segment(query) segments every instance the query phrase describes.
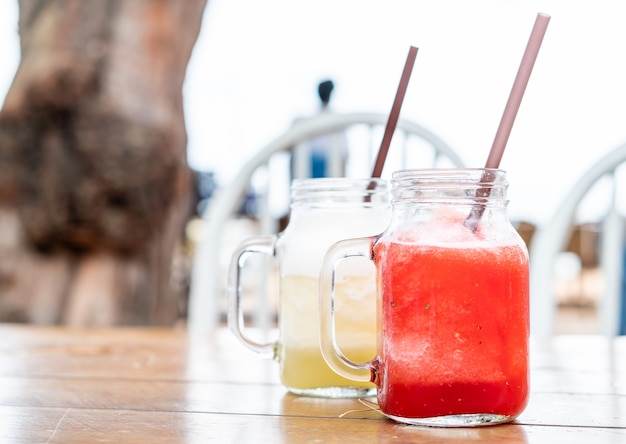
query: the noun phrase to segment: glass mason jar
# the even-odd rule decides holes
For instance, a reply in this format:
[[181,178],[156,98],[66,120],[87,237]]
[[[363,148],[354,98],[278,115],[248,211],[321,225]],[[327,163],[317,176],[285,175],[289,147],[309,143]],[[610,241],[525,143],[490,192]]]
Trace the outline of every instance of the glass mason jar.
[[[291,189],[292,202],[290,220],[284,231],[276,236],[255,237],[243,242],[233,253],[229,273],[229,326],[237,338],[260,357],[276,359],[279,363],[281,383],[294,394],[324,397],[355,397],[373,395],[376,387],[368,381],[355,381],[341,377],[330,369],[321,355],[319,333],[319,275],[324,254],[334,242],[347,238],[369,236],[383,231],[390,219],[389,190],[386,181],[378,179],[318,178],[294,180]],[[376,332],[376,272],[370,261],[354,258],[338,266],[336,284],[337,302],[342,308],[343,317],[337,320],[337,338],[348,356],[354,359],[367,359],[375,352]],[[240,279],[246,256],[254,253],[267,254],[276,260],[279,275],[278,288],[279,294],[278,339],[276,343],[260,344],[245,335],[241,301]]]
[[[369,370],[369,379],[377,385],[377,402],[382,413],[400,422],[436,426],[473,426],[508,422],[520,414],[527,404],[529,389],[529,275],[528,252],[520,236],[510,223],[507,214],[507,184],[505,171],[492,169],[432,169],[397,171],[392,176],[392,221],[381,236],[337,242],[326,254],[320,280],[321,334],[323,355],[331,367],[344,377],[365,380],[364,370]],[[334,321],[342,308],[333,305],[333,276],[336,263],[344,257],[357,255],[370,258],[376,265],[378,293],[378,333],[376,357],[367,362],[350,360],[341,354],[341,345],[333,339]]]

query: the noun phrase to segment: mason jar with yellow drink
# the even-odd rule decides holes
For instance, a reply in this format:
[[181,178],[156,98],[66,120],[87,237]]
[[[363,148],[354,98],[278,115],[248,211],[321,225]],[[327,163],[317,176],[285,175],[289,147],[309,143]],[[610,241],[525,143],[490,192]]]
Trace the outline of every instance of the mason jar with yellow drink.
[[[320,351],[318,279],[324,255],[330,246],[341,239],[374,235],[383,231],[391,218],[387,182],[379,179],[319,178],[294,180],[291,190],[292,197],[290,220],[285,230],[276,236],[260,236],[246,240],[233,252],[229,274],[229,327],[236,337],[251,350],[261,357],[274,359],[279,363],[281,383],[294,394],[323,397],[361,397],[375,394],[374,385],[368,382],[356,382],[340,376],[328,367]],[[346,258],[336,269],[335,298],[340,314],[336,320],[337,339],[349,359],[364,360],[375,353],[376,333],[376,273],[372,264],[362,258]],[[252,254],[270,255],[277,262],[279,302],[278,329],[280,338],[275,342],[261,345],[246,334],[243,318],[241,283],[245,261]]]

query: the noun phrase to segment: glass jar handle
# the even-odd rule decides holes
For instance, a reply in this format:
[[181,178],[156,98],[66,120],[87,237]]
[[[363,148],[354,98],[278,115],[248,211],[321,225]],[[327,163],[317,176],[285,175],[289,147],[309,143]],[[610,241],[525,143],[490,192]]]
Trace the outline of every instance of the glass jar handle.
[[274,358],[275,354],[276,343],[259,343],[251,339],[244,333],[245,329],[244,315],[242,310],[241,301],[242,297],[241,290],[241,282],[242,270],[248,257],[252,254],[264,254],[275,258],[275,247],[277,236],[258,236],[247,239],[240,243],[232,255],[229,267],[227,291],[228,293],[228,309],[227,320],[229,328],[236,338],[252,351],[260,357],[268,359]]
[[340,261],[352,257],[362,257],[371,260],[372,254],[372,248],[376,237],[359,238],[339,241],[332,245],[327,252],[323,260],[320,276],[319,287],[320,311],[320,342],[322,354],[329,367],[341,376],[355,381],[366,382],[371,380],[371,371],[373,367],[374,357],[371,361],[363,362],[355,362],[346,357],[340,348],[337,342],[335,326],[335,308],[334,293],[335,271]]

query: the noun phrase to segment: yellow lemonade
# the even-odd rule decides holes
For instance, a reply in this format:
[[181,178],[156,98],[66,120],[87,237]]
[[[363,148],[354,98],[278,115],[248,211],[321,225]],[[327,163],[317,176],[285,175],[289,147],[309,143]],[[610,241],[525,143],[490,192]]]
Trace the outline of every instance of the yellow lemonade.
[[[280,362],[282,383],[294,392],[339,387],[350,387],[362,389],[373,389],[374,385],[370,383],[360,383],[343,378],[328,367],[320,351],[318,278],[302,276],[283,276],[281,280],[280,311],[280,322],[281,340],[277,358]],[[376,356],[376,286],[374,273],[361,273],[354,275],[343,275],[339,274],[335,283],[336,331],[337,343],[348,358],[358,362],[367,362]]]

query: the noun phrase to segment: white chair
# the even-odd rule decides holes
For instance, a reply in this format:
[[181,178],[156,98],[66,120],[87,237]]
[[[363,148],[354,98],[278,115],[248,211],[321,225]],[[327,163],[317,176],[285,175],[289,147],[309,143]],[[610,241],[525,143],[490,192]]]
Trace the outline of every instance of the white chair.
[[531,334],[538,338],[545,338],[553,335],[556,309],[556,303],[553,291],[554,264],[559,254],[564,250],[572,232],[576,211],[580,203],[590,190],[600,179],[609,176],[613,184],[609,208],[602,223],[599,260],[603,276],[604,287],[600,307],[600,321],[603,334],[615,336],[619,330],[621,299],[621,283],[623,278],[624,218],[619,212],[616,205],[616,198],[618,191],[615,173],[620,164],[626,162],[626,143],[610,152],[600,159],[581,176],[568,195],[557,209],[550,222],[537,228],[530,245]]
[[[366,129],[369,135],[367,151],[362,153],[351,149],[349,159],[357,157],[367,159],[366,170],[358,172],[359,177],[369,177],[388,115],[376,113],[350,113],[344,114],[326,113],[312,118],[300,121],[260,150],[244,164],[232,182],[216,192],[202,216],[205,226],[202,237],[196,249],[191,276],[188,317],[188,329],[193,332],[209,331],[215,328],[220,318],[219,298],[223,297],[222,279],[224,270],[220,270],[220,242],[225,225],[232,219],[240,205],[242,196],[248,188],[252,177],[259,168],[267,165],[273,155],[286,151],[316,136],[341,131],[348,131],[358,127]],[[398,154],[398,144],[402,145],[400,155],[400,166],[419,167],[429,167],[441,165],[460,167],[464,166],[461,159],[443,140],[421,125],[404,119],[399,119],[389,155]],[[277,233],[278,226],[276,218],[269,213],[267,206],[268,200],[265,196],[259,218],[263,235]],[[409,160],[416,149],[412,148],[413,139],[417,140],[420,150],[427,149],[431,152],[429,164],[411,164]],[[389,170],[391,161],[387,161],[385,170]]]

